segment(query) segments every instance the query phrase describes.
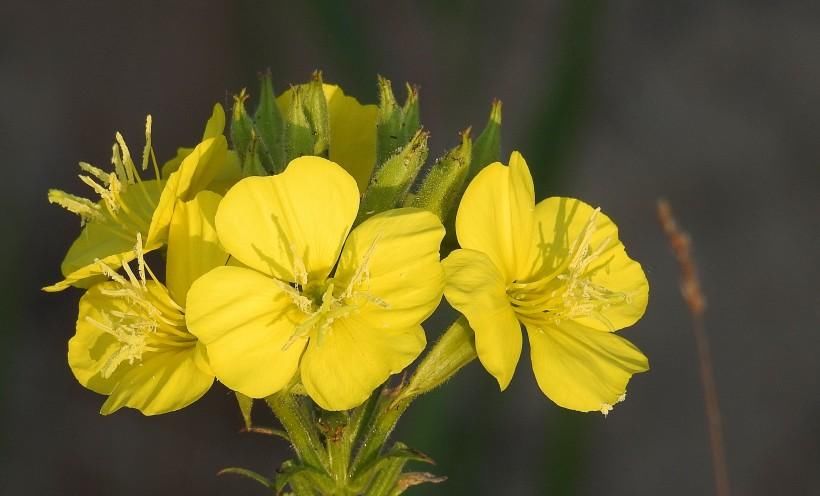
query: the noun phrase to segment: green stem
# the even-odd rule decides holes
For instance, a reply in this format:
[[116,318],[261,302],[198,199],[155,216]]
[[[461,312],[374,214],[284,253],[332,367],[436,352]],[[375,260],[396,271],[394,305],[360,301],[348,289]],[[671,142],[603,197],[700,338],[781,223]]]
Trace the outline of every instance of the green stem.
[[279,392],[264,399],[287,432],[298,458],[305,463],[321,469],[326,469],[328,465],[327,457],[320,440],[320,436],[315,424],[313,417],[300,399],[296,396],[286,392]]
[[345,496],[352,493],[348,490],[350,457],[352,450],[352,437],[347,433],[350,426],[350,418],[346,412],[337,412],[325,411],[320,414],[319,427],[325,438],[329,469],[329,474],[333,480],[336,488],[334,492],[337,496]]
[[376,408],[376,419],[372,426],[363,434],[359,450],[353,462],[352,472],[355,477],[360,469],[377,456],[399,419],[415,398],[439,386],[448,380],[464,366],[476,358],[474,334],[463,316],[454,321],[422,360],[408,384],[397,391],[382,395]]
[[373,425],[364,436],[362,443],[353,463],[351,471],[355,477],[360,469],[377,456],[381,450],[390,434],[394,429],[399,419],[412,402],[412,398],[397,401],[393,401],[392,395],[389,394],[383,397],[379,407],[380,411]]

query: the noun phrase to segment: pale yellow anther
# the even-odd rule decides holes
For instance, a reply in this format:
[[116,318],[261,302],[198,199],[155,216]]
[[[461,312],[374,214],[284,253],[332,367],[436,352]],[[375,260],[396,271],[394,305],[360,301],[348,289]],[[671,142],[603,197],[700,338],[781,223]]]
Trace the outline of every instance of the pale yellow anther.
[[56,204],[69,211],[80,216],[83,224],[91,220],[97,220],[101,219],[102,215],[100,206],[85,198],[73,195],[60,190],[52,189],[48,193],[48,199],[49,203]]
[[142,162],[141,166],[143,171],[147,170],[149,161],[151,156],[152,148],[151,136],[152,126],[152,118],[150,114],[146,116],[145,131],[145,143],[142,154]]
[[102,181],[104,185],[108,186],[109,182],[109,174],[98,168],[88,163],[84,162],[79,162],[79,166],[81,170],[93,176],[100,181]]
[[[124,170],[124,175],[121,175],[121,179],[124,178],[128,184],[134,184],[140,179],[135,165],[133,161],[128,147],[121,133],[117,132],[115,135],[117,143],[114,149],[114,154],[115,167],[119,162],[119,166]],[[117,157],[117,148],[119,148],[120,155]]]

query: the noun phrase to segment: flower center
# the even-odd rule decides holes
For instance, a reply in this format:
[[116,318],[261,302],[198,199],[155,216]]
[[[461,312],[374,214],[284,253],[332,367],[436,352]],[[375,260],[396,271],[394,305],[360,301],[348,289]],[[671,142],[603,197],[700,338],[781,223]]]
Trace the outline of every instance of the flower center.
[[607,237],[594,251],[591,246],[591,240],[596,230],[596,219],[601,209],[596,209],[591,215],[579,237],[567,251],[565,256],[550,273],[532,281],[514,282],[507,287],[507,295],[519,319],[525,324],[541,330],[546,326],[582,317],[591,317],[601,322],[610,329],[614,328],[605,315],[606,310],[612,306],[631,301],[629,295],[611,290],[593,281],[595,274],[607,268],[612,258],[601,260],[603,254],[609,246],[611,239]]
[[[367,290],[370,276],[369,266],[377,240],[376,238],[353,273],[348,280],[339,280],[333,277],[318,281],[307,281],[303,286],[298,283],[292,285],[275,279],[277,283],[291,298],[295,306],[305,315],[305,319],[296,327],[292,335],[283,348],[287,349],[298,339],[306,337],[316,340],[320,346],[325,336],[331,330],[333,322],[360,310],[365,303],[370,302],[386,308],[388,304]],[[292,250],[291,256],[295,267],[305,267]]]
[[[128,263],[123,265],[127,278],[121,275],[101,261],[97,260],[103,273],[112,281],[102,284],[101,294],[110,300],[97,307],[99,319],[86,315],[85,320],[97,328],[113,337],[117,342],[117,347],[101,368],[101,376],[108,379],[123,362],[133,363],[141,360],[144,353],[191,347],[196,343],[196,338],[187,331],[183,309],[172,300],[166,288],[156,280],[156,277],[144,261],[141,237],[138,233],[135,251],[137,258],[137,275]],[[146,272],[151,279],[146,280]]]

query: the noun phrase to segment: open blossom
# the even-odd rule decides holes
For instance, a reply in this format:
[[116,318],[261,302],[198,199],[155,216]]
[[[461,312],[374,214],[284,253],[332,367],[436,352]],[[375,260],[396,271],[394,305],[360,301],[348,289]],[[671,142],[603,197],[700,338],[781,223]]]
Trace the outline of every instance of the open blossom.
[[535,205],[532,179],[524,158],[514,151],[508,167],[498,163],[490,164],[478,174],[467,188],[457,213],[456,232],[461,247],[443,261],[447,278],[445,297],[458,310],[465,315],[475,333],[477,353],[482,364],[497,380],[503,390],[512,379],[522,348],[521,324],[527,329],[533,369],[540,389],[558,405],[574,410],[610,412],[613,405],[624,398],[627,383],[633,374],[648,370],[648,360],[636,347],[613,332],[632,325],[643,315],[648,299],[648,283],[640,265],[628,257],[615,225],[606,215],[579,200],[568,198],[548,198]]
[[187,298],[187,321],[192,333],[206,345],[213,372],[225,385],[250,397],[264,397],[281,390],[298,379],[312,399],[325,410],[345,410],[361,404],[389,376],[406,368],[427,344],[421,324],[436,308],[443,292],[444,276],[439,259],[439,246],[445,230],[436,216],[420,209],[395,209],[372,217],[351,231],[359,205],[359,190],[353,177],[338,165],[320,157],[303,157],[293,160],[283,173],[274,176],[244,178],[227,193],[216,214],[216,228],[222,245],[238,264],[214,269],[194,283]]
[[[203,140],[181,160],[178,169],[162,177],[153,157],[151,145],[151,116],[146,121],[146,138],[141,167],[137,167],[122,136],[117,132],[117,141],[113,147],[113,172],[106,172],[85,162],[79,165],[84,173],[79,178],[100,196],[100,201],[96,202],[58,190],[49,190],[49,201],[81,216],[85,227],[66,253],[61,268],[64,279],[43,289],[47,291],[60,291],[73,285],[85,287],[100,279],[102,264],[115,269],[134,259],[133,243],[138,232],[143,239],[145,252],[159,248],[167,242],[169,225],[178,200],[189,201],[200,191],[210,189],[217,178],[238,180],[239,167],[228,159],[226,138],[222,135],[225,119],[222,107],[216,104]],[[156,179],[146,180],[140,176],[148,167],[152,162]]]
[[105,415],[124,407],[136,408],[148,415],[165,413],[185,407],[200,398],[212,385],[214,377],[209,367],[205,348],[187,329],[185,321],[185,299],[192,282],[211,269],[225,264],[228,256],[219,244],[214,225],[214,218],[221,196],[209,191],[202,191],[191,201],[178,203],[170,226],[167,258],[166,285],[162,284],[144,261],[141,236],[137,234],[137,244],[133,251],[137,266],[136,272],[129,264],[123,264],[124,276],[99,261],[100,270],[111,279],[91,286],[80,301],[76,333],[69,342],[68,363],[80,383],[94,391],[109,396],[100,411]]

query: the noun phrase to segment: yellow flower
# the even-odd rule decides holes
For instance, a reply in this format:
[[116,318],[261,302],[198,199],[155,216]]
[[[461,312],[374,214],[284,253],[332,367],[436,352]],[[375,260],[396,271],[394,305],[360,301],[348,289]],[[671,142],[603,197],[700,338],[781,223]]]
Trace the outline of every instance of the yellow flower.
[[[121,135],[117,132],[112,159],[114,170],[108,173],[89,164],[81,163],[80,167],[88,175],[81,175],[80,179],[94,190],[102,198],[98,203],[58,190],[49,190],[49,200],[82,217],[84,228],[70,248],[60,268],[65,280],[44,288],[47,291],[59,291],[72,286],[86,287],[101,279],[101,265],[97,261],[115,269],[134,259],[133,242],[138,232],[144,240],[146,252],[159,248],[167,241],[168,230],[177,200],[190,201],[198,192],[211,188],[228,167],[226,138],[220,134],[207,137],[181,162],[179,168],[165,179],[161,179],[151,146],[151,119],[149,115],[146,122],[146,144],[143,152],[142,171],[146,170],[149,162],[153,162],[157,179],[143,180]],[[220,118],[224,124],[224,110],[217,104],[212,120]]]
[[[376,159],[376,126],[378,111],[377,105],[362,105],[354,97],[346,96],[338,85],[322,84],[328,110],[330,133],[329,159],[339,164],[356,179],[359,191],[364,191],[368,184]],[[293,89],[288,89],[277,98],[277,103],[282,113],[286,115],[293,99]]]
[[244,266],[217,267],[194,283],[187,299],[187,321],[192,333],[206,345],[214,373],[225,385],[250,397],[264,397],[287,387],[299,370],[305,391],[325,410],[345,410],[362,403],[378,385],[410,364],[427,344],[421,324],[439,304],[445,279],[439,259],[439,246],[445,230],[434,214],[418,209],[397,209],[374,216],[351,231],[359,205],[359,192],[354,179],[337,164],[312,155],[293,160],[281,175],[244,178],[227,193],[216,214],[216,228],[221,242],[229,254]]
[[455,251],[443,261],[447,280],[444,297],[458,310],[465,315],[475,333],[477,353],[482,364],[497,380],[502,390],[508,386],[520,356],[522,346],[521,323],[525,326],[530,344],[533,369],[540,389],[559,406],[575,410],[609,412],[614,404],[623,400],[627,383],[633,374],[648,370],[648,360],[636,347],[612,332],[634,324],[643,315],[648,299],[648,283],[640,265],[629,258],[619,238],[616,225],[603,213],[576,199],[549,198],[535,205],[532,179],[526,163],[520,153],[514,152],[507,167],[499,163],[490,164],[478,174],[467,188],[457,212],[456,231],[461,249]]
[[205,348],[186,328],[184,304],[188,290],[194,280],[212,268],[226,263],[227,255],[220,245],[213,224],[220,195],[204,190],[189,202],[179,202],[169,232],[166,286],[159,282],[144,260],[141,236],[137,234],[137,245],[133,252],[138,264],[136,274],[129,264],[123,264],[124,277],[100,261],[100,269],[111,279],[92,286],[80,300],[76,334],[69,340],[68,362],[76,378],[86,387],[108,397],[101,410],[101,414],[109,414],[123,407],[137,408],[145,415],[160,414],[180,409],[196,401],[211,387],[214,377],[208,364]]

